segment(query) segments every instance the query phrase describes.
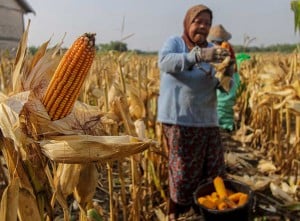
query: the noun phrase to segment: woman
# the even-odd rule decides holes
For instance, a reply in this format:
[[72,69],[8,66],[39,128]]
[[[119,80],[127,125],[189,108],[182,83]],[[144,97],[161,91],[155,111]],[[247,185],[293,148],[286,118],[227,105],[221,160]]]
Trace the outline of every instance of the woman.
[[229,54],[227,50],[213,47],[214,46],[206,41],[212,22],[213,15],[211,10],[204,5],[197,5],[190,8],[186,13],[184,20],[184,31],[182,36],[172,36],[165,42],[159,53],[159,67],[161,72],[160,93],[158,104],[158,121],[162,123],[164,135],[166,139],[169,150],[169,189],[170,193],[169,216],[169,220],[174,220],[182,213],[186,212],[193,204],[193,193],[200,182],[207,178],[224,174],[225,169],[223,151],[218,126],[218,121],[216,107],[217,102],[216,91],[218,81],[214,76],[214,71],[212,67],[208,62],[220,62]]

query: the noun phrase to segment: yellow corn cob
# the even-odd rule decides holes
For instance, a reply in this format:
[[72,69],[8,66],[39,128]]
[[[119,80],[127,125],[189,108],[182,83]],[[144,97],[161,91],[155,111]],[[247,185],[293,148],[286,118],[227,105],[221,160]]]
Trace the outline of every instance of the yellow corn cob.
[[219,196],[222,200],[227,197],[227,192],[225,186],[225,185],[222,178],[218,176],[214,178],[213,182],[215,189]]
[[209,209],[214,209],[216,208],[216,204],[206,197],[199,197],[198,199],[198,203],[204,206]]
[[85,33],[85,34],[76,39],[72,46],[69,48],[61,60],[49,84],[45,94],[42,101],[48,113],[52,120],[57,120],[63,118],[68,115],[71,111],[78,96],[82,85],[89,70],[92,64],[95,53],[95,34],[89,33]]
[[243,206],[248,200],[248,195],[246,194],[242,194],[240,197],[238,204],[238,206]]
[[227,204],[224,202],[222,202],[217,205],[218,210],[224,210],[228,208]]
[[238,193],[235,193],[229,196],[228,199],[236,203],[240,201],[239,200],[241,196],[242,195],[244,194],[240,192],[236,192]]

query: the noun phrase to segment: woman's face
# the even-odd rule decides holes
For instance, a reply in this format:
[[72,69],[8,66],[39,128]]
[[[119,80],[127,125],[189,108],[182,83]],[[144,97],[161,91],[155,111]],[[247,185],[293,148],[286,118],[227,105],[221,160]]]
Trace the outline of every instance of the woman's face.
[[189,28],[188,33],[191,40],[196,44],[200,45],[206,41],[207,36],[208,36],[211,25],[211,18],[210,13],[209,13],[205,11],[200,13],[199,13],[195,18]]

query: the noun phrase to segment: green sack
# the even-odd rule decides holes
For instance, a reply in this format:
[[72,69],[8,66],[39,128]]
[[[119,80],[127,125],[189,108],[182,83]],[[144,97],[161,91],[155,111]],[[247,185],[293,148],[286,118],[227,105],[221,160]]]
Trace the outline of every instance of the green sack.
[[236,56],[237,67],[239,71],[240,65],[241,63],[246,60],[248,60],[252,57],[248,54],[244,53],[238,53]]
[[233,85],[231,89],[228,93],[222,91],[218,89],[217,92],[217,109],[219,125],[222,128],[226,130],[232,131],[234,128],[234,115],[233,106],[235,105],[236,95],[237,90],[240,84],[240,78],[238,73],[234,73],[233,76]]

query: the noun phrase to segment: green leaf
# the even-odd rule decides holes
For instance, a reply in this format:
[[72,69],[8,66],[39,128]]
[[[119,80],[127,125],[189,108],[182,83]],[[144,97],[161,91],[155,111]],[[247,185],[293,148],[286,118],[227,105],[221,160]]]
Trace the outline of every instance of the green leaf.
[[103,221],[103,217],[98,213],[96,209],[89,209],[87,212],[87,217],[88,217],[90,221]]
[[295,33],[298,32],[300,33],[300,0],[292,0],[290,6],[291,4],[291,9],[294,13],[294,29]]

